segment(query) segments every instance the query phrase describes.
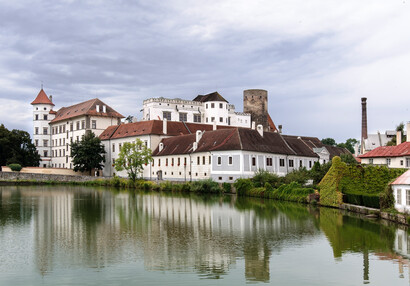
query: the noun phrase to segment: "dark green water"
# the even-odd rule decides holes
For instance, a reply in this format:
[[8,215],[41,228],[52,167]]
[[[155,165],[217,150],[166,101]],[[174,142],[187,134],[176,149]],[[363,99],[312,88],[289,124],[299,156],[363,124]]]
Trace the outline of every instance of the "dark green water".
[[0,285],[223,285],[256,284],[288,285],[360,285],[364,283],[372,285],[409,285],[409,267],[410,239],[408,231],[379,221],[364,220],[333,209],[312,207],[289,203],[231,197],[131,193],[90,188],[60,187],[0,187]]

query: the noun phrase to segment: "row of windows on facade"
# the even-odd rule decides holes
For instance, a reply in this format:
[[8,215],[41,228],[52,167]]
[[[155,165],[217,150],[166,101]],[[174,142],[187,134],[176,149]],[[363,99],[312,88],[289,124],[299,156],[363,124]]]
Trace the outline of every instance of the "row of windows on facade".
[[[112,145],[112,152],[116,152],[116,145],[114,142]],[[118,143],[118,151],[120,152],[122,147],[122,143]],[[145,139],[144,144],[147,148],[148,144],[148,141],[146,140]],[[142,148],[138,147],[137,146],[137,150],[139,150]]]
[[[219,107],[220,109],[224,109],[225,105],[227,110],[228,109],[229,112],[228,104],[219,103]],[[215,103],[211,103],[210,105],[210,109],[211,108],[215,108]],[[206,109],[208,109],[209,107],[208,102],[206,105]],[[182,108],[186,107],[184,106],[186,105],[182,105]],[[175,105],[176,108],[178,108],[178,105]],[[170,106],[168,102],[167,106]],[[159,105],[162,105],[160,102]],[[193,108],[193,106],[190,107]]]
[[[58,125],[60,126],[52,127],[52,134],[66,133],[66,126],[64,125]],[[84,129],[86,128],[85,124],[85,120],[82,120],[80,126],[80,121],[77,121],[76,124],[76,130]],[[92,120],[92,124],[91,128],[94,129],[98,128],[97,127],[96,124],[96,120]],[[43,133],[41,134],[47,135],[48,133],[48,127],[43,127]],[[38,135],[39,133],[39,127],[35,127],[35,134]],[[70,130],[68,131],[74,131],[73,124],[72,122],[70,125]]]
[[[402,196],[402,191],[401,189],[397,189],[396,192],[396,204],[398,204],[403,205]],[[406,205],[410,206],[410,189],[406,189],[405,191],[406,195]]]
[[[180,112],[179,115],[179,121],[183,122],[187,122],[187,113]],[[171,112],[167,111],[163,111],[163,119],[166,119],[170,121],[172,120]],[[193,122],[196,123],[201,123],[201,115],[199,114],[194,114],[193,117]],[[206,123],[215,122],[215,117],[212,117],[208,118],[207,116],[206,121]],[[225,123],[229,124],[230,126],[231,118],[229,117],[227,118],[225,118]],[[219,122],[222,123],[224,122],[224,118],[223,117],[219,117]],[[247,120],[245,120],[245,123],[247,123]]]
[[[65,163],[60,163],[56,164],[58,163],[53,164],[55,163],[51,164],[51,167],[56,168],[65,168]],[[70,162],[70,169],[72,168],[72,164]],[[44,167],[46,167],[45,164]],[[67,165],[68,167],[68,164]]]
[[[68,151],[68,142],[66,145],[66,141],[65,138],[58,138],[60,139],[51,140],[52,144],[52,146],[51,147],[66,146],[66,147]],[[43,146],[39,146],[39,141],[37,138],[34,142],[36,147],[49,147],[48,144],[49,140],[43,140]],[[76,141],[79,142],[79,136],[76,136]],[[71,143],[73,142],[71,137],[70,139]]]
[[[66,156],[66,149],[61,149],[57,150],[52,150],[51,152],[52,156],[50,156],[55,158],[59,157],[66,157],[66,161],[67,163],[68,161],[68,155]],[[48,157],[48,150],[44,150],[43,152],[43,156],[46,157]]]
[[[391,158],[386,158],[386,165],[389,165],[387,166],[391,165]],[[410,167],[410,158],[406,158],[406,167]],[[369,159],[369,164],[373,164],[374,163],[374,159],[372,158]],[[404,160],[400,160],[400,166],[404,166]]]
[[[206,165],[206,156],[197,156],[196,165],[201,165],[201,161],[202,161],[202,165]],[[179,156],[175,161],[172,157],[170,161],[171,166],[174,166],[175,162],[179,167],[181,164],[181,159]],[[269,157],[267,158],[266,159],[266,166],[273,166],[273,158]],[[279,160],[279,166],[281,167],[285,167],[285,159],[281,158]],[[222,157],[218,155],[217,160],[217,165],[222,165]],[[228,165],[233,165],[233,157],[229,155],[228,160]],[[294,161],[293,159],[289,159],[288,164],[289,167],[294,167]],[[252,157],[252,158],[251,162],[252,166],[256,166],[256,157]],[[157,158],[157,165],[161,167],[161,158]],[[165,166],[169,166],[169,158],[165,158]],[[185,156],[183,159],[183,164],[187,166],[187,159]],[[303,167],[303,161],[299,159],[299,168]],[[208,163],[210,166],[211,162],[211,156],[209,156]],[[309,161],[309,168],[312,168],[312,161]],[[152,166],[155,166],[155,159],[153,159]],[[113,159],[113,164],[115,164],[115,159]],[[113,143],[113,148],[115,147]],[[120,143],[120,147],[121,149],[121,145]]]

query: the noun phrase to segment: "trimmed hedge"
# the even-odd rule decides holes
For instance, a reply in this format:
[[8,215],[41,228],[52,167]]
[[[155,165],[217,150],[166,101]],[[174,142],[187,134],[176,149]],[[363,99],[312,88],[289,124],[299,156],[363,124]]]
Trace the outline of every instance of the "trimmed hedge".
[[8,167],[13,171],[17,171],[17,172],[21,171],[22,167],[20,164],[9,164]]
[[344,202],[347,203],[352,204],[369,207],[371,208],[375,208],[379,209],[380,207],[380,196],[377,194],[354,193],[344,193]]

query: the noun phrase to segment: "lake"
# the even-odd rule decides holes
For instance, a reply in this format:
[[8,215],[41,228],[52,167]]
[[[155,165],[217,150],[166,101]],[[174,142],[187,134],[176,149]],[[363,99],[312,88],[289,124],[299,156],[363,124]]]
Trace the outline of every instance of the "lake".
[[0,285],[222,285],[255,284],[290,285],[409,285],[410,238],[407,229],[385,221],[365,219],[336,209],[316,207],[285,202],[228,196],[202,196],[191,194],[156,193],[119,191],[102,188],[63,186],[0,186]]

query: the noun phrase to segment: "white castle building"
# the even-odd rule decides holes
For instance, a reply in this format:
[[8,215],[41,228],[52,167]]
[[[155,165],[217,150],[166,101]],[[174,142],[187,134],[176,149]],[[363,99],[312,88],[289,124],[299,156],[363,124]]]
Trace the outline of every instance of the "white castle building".
[[143,102],[143,121],[154,120],[161,120],[166,119],[169,121],[179,121],[192,123],[196,123],[225,125],[250,128],[252,123],[250,113],[236,112],[235,110],[235,106],[231,104],[217,92],[215,92],[205,95],[199,95],[192,100],[157,98],[152,98],[148,99]]
[[93,132],[97,137],[108,127],[114,125],[119,125],[120,121],[123,116],[97,98],[67,107],[63,107],[56,111],[53,110],[54,104],[51,97],[47,96],[42,88],[35,99],[31,104],[33,107],[33,135],[34,143],[41,157],[40,167],[68,168],[72,170],[70,142],[79,141],[86,132]]

